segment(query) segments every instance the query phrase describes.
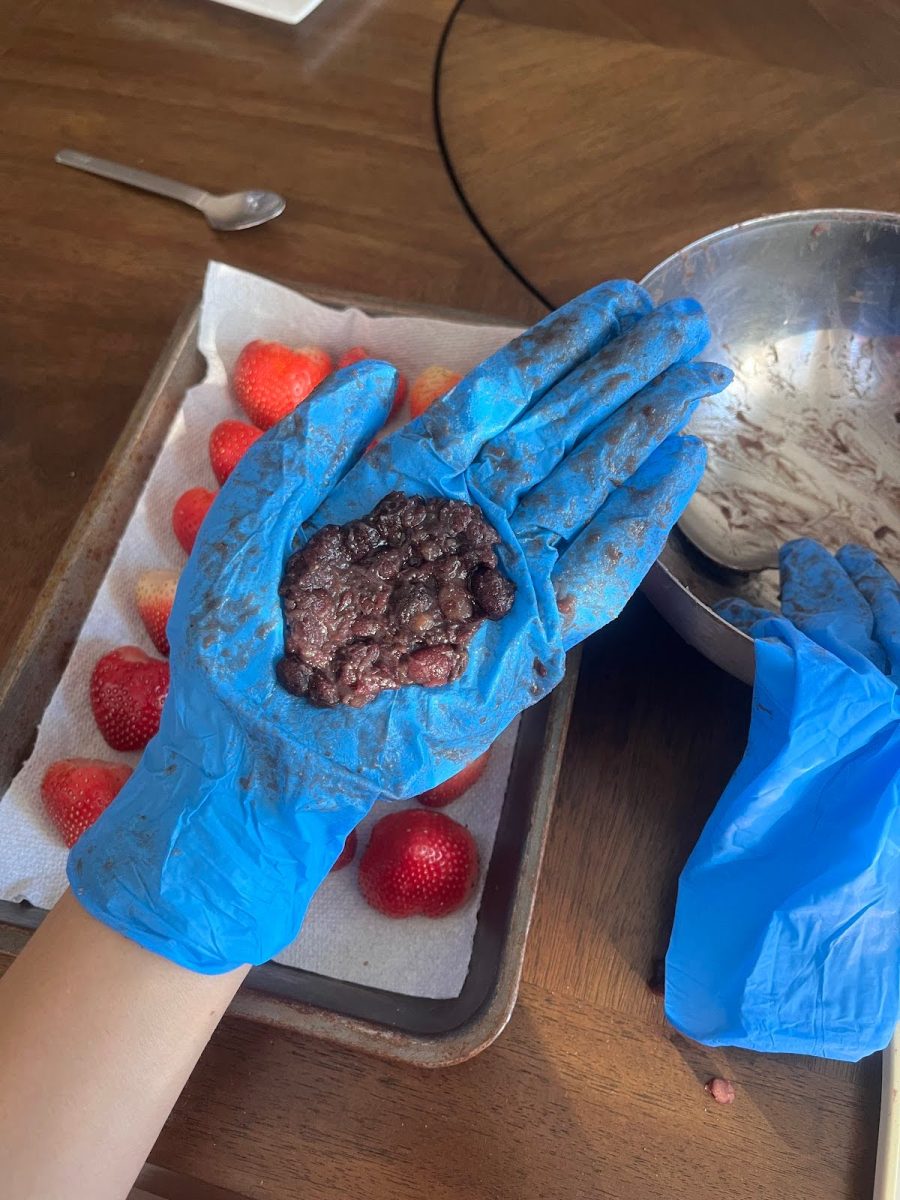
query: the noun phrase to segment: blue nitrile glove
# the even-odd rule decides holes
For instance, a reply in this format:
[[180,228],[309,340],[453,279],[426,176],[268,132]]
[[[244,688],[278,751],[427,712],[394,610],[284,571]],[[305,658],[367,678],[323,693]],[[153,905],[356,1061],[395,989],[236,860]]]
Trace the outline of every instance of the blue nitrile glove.
[[666,967],[666,1013],[678,1030],[703,1043],[856,1060],[887,1045],[900,1015],[900,682],[900,587],[869,550],[847,545],[834,558],[816,542],[804,540],[787,544],[781,552],[782,617],[734,599],[720,606],[720,613],[755,638],[756,673],[748,748],[682,873]]
[[[678,300],[654,311],[648,295],[632,283],[610,283],[574,301],[486,361],[424,415],[357,460],[388,414],[396,373],[385,364],[364,363],[337,373],[244,455],[207,516],[181,581],[170,623],[171,689],[158,733],[116,801],[72,849],[68,874],[78,899],[92,914],[143,945],[197,971],[214,972],[270,958],[295,937],[310,899],[338,855],[347,835],[378,799],[407,797],[437,785],[489,746],[520,711],[544,697],[563,676],[565,651],[614,617],[645,575],[699,480],[705,459],[701,443],[676,435],[701,397],[726,385],[731,374],[717,365],[687,363],[708,340],[707,322],[698,303]],[[502,537],[501,564],[519,588],[509,616],[483,626],[472,641],[466,674],[455,683],[432,689],[409,687],[383,693],[365,708],[316,708],[279,687],[273,668],[283,653],[283,626],[278,589],[285,561],[296,545],[324,524],[362,517],[392,489],[479,503]]]

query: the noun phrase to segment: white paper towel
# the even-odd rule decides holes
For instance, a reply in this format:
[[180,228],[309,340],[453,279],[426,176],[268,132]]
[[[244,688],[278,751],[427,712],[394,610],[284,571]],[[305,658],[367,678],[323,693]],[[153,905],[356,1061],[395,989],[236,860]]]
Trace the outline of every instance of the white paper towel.
[[216,0],[228,6],[240,9],[256,15],[292,24],[298,24],[319,7],[323,0]]
[[[66,849],[43,813],[39,792],[43,773],[54,759],[77,756],[137,761],[138,755],[115,755],[98,733],[88,702],[88,680],[96,659],[119,644],[136,644],[155,654],[133,605],[134,584],[143,570],[156,567],[182,568],[185,557],[171,530],[170,515],[175,499],[190,486],[215,487],[206,445],[211,428],[226,417],[243,416],[229,394],[227,381],[241,347],[254,338],[323,346],[335,356],[357,344],[396,364],[410,379],[435,362],[464,373],[514,336],[518,329],[411,318],[372,318],[357,310],[335,311],[274,283],[215,262],[208,267],[201,313],[199,344],[208,366],[205,381],[191,390],[175,420],[84,625],[70,661],[43,717],[33,753],[0,802],[0,898],[51,908],[65,888]],[[415,996],[445,998],[458,996],[467,973],[481,888],[465,909],[447,918],[394,921],[371,910],[358,894],[355,864],[327,879],[312,902],[300,936],[277,960],[329,976]],[[449,814],[469,827],[478,842],[483,871],[490,857],[515,743],[515,725],[498,740],[483,779],[449,809]],[[389,806],[380,804],[360,828],[360,851],[367,841],[369,827]]]

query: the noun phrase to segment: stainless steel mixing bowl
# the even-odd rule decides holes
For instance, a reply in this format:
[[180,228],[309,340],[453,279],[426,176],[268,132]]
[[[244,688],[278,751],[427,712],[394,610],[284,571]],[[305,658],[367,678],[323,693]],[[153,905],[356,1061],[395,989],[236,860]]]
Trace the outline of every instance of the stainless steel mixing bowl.
[[895,571],[900,565],[900,333],[900,214],[833,209],[775,214],[714,232],[668,258],[642,280],[656,301],[692,294],[705,305],[712,329],[712,342],[703,356],[730,365],[736,381],[723,395],[707,401],[692,425],[710,445],[710,465],[701,488],[643,586],[654,606],[690,644],[735,676],[753,681],[752,641],[713,613],[712,603],[734,594],[772,604],[777,594],[777,571],[731,571],[718,564],[735,560],[714,550],[735,511],[739,513],[729,534],[771,557],[781,540],[813,535],[833,549],[849,539],[871,545]]

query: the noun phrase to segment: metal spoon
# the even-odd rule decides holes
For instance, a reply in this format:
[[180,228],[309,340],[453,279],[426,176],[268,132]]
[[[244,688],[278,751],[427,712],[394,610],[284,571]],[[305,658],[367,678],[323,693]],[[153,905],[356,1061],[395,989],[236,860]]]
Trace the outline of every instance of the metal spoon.
[[211,227],[218,230],[231,231],[252,228],[274,219],[284,211],[286,201],[275,192],[252,190],[223,195],[214,195],[186,184],[121,164],[68,149],[62,149],[55,156],[55,162],[186,203],[202,212]]

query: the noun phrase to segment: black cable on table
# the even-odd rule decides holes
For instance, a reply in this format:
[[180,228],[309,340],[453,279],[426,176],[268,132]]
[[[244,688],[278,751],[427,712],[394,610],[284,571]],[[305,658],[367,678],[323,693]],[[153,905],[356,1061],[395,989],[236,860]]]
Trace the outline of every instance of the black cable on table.
[[511,260],[487,229],[465,193],[449,154],[443,130],[441,107],[441,79],[445,49],[456,18],[466,0],[456,0],[443,29],[437,48],[434,62],[432,84],[432,110],[436,140],[441,157],[453,188],[465,212],[486,243],[507,269],[548,311],[556,307],[523,273]]

